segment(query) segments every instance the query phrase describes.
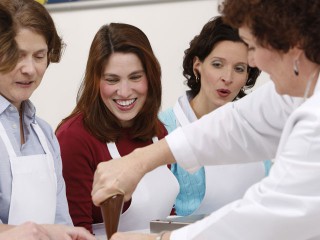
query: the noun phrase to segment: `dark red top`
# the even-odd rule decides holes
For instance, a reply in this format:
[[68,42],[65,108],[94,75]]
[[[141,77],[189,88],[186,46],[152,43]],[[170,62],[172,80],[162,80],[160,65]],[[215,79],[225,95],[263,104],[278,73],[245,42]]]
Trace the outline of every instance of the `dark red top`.
[[[92,224],[104,222],[103,221],[100,208],[95,206],[92,202],[91,195],[94,173],[99,163],[105,161],[112,159],[105,143],[98,140],[85,129],[83,123],[81,115],[70,119],[61,126],[57,132],[57,137],[59,141],[61,150],[61,154],[63,165],[63,174],[66,184],[66,191],[70,214],[75,226],[82,226],[92,232]],[[146,142],[140,141],[134,141],[129,139],[128,129],[124,129],[127,136],[116,143],[119,152],[121,156],[131,153],[134,149],[146,146],[152,143],[152,140]],[[164,134],[162,136],[158,136],[159,139],[163,138],[167,133],[164,126],[162,126]],[[129,207],[130,202],[126,202],[124,205],[123,212]]]

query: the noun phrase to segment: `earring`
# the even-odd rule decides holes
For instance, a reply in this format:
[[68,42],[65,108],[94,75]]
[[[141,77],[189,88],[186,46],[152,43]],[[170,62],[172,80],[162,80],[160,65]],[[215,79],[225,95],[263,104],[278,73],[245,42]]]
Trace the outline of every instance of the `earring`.
[[298,64],[298,60],[296,60],[294,61],[293,70],[295,75],[298,76],[299,74]]
[[199,83],[200,81],[200,77],[198,75],[194,75],[196,76],[196,83]]

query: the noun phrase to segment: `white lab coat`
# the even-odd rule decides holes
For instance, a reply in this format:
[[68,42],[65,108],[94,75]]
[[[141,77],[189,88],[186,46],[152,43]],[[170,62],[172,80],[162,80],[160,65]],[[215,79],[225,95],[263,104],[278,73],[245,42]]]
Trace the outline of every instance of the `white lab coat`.
[[210,239],[278,240],[295,240],[320,239],[320,86],[320,81],[318,80],[313,96],[303,103],[301,98],[293,98],[286,96],[281,96],[276,93],[272,82],[268,83],[241,100],[222,107],[202,118],[198,121],[174,132],[166,137],[168,143],[178,163],[187,169],[193,171],[205,164],[212,164],[235,163],[240,160],[256,161],[274,158],[275,162],[268,177],[250,188],[242,199],[234,202],[222,208],[203,220],[197,223],[173,232],[171,236],[171,240],[200,239]]

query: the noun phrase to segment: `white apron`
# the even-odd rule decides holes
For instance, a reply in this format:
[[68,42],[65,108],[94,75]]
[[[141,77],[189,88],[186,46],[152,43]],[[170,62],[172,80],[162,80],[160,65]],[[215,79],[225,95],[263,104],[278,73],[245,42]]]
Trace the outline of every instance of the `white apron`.
[[[122,214],[120,218],[118,230],[123,232],[136,230],[149,229],[151,220],[165,218],[169,216],[179,191],[179,185],[175,177],[167,166],[161,166],[146,174],[141,180],[137,186],[132,196],[131,206]],[[116,143],[106,143],[111,156],[113,159],[121,157],[115,144]],[[100,224],[93,224],[93,231],[96,236],[105,235],[104,223]],[[153,142],[157,141],[158,137],[153,137]]]
[[[221,207],[229,203],[242,197],[247,189],[252,185],[256,183],[265,177],[265,168],[263,162],[253,162],[255,163],[250,163],[226,165],[204,166],[205,174],[205,178],[206,188],[205,195],[198,209],[191,214],[209,214]],[[179,103],[178,100],[173,109],[173,110],[178,122],[177,126],[183,126],[190,123]]]
[[55,220],[56,206],[57,181],[54,166],[53,158],[47,144],[46,137],[37,123],[33,123],[32,126],[37,135],[42,146],[46,154],[31,155],[27,156],[17,156],[4,128],[0,121],[0,135],[7,149],[10,161],[12,176],[12,189],[10,207],[9,211],[8,224],[17,225],[27,221],[32,221],[41,224],[53,224]]

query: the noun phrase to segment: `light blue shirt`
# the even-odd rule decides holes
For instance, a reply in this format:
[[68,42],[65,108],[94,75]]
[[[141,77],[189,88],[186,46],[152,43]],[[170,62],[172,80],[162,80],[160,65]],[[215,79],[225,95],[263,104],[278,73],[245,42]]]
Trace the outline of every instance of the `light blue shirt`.
[[[175,203],[175,208],[176,214],[182,216],[186,216],[192,214],[200,205],[204,197],[206,189],[205,176],[205,171],[203,167],[194,173],[190,173],[177,164],[171,164],[171,170],[176,177],[178,181],[180,186],[180,190]],[[185,115],[190,123],[196,121],[197,119],[196,115],[191,107],[190,102],[192,98],[190,91],[187,91],[185,95],[181,96],[178,100],[181,107]],[[177,128],[177,119],[174,113],[173,108],[169,108],[159,114],[159,118],[162,122],[166,128],[169,133],[173,131]],[[271,162],[271,160],[264,161],[265,169],[265,173],[267,177],[271,166]]]
[[[43,154],[44,151],[36,134],[32,128],[31,123],[37,122],[44,134],[47,140],[49,148],[53,157],[54,161],[55,170],[57,178],[57,203],[56,208],[55,223],[62,224],[72,225],[72,221],[69,214],[69,211],[66,197],[65,184],[62,174],[62,165],[59,145],[55,135],[50,125],[35,115],[36,111],[34,105],[29,100],[24,102],[23,120],[23,124],[26,142],[21,147],[20,132],[19,113],[15,106],[5,99],[4,97],[0,96],[0,120],[4,127],[11,143],[17,156],[25,156],[39,154]],[[10,209],[12,176],[9,157],[5,145],[0,137],[0,223],[8,223],[9,210]]]

